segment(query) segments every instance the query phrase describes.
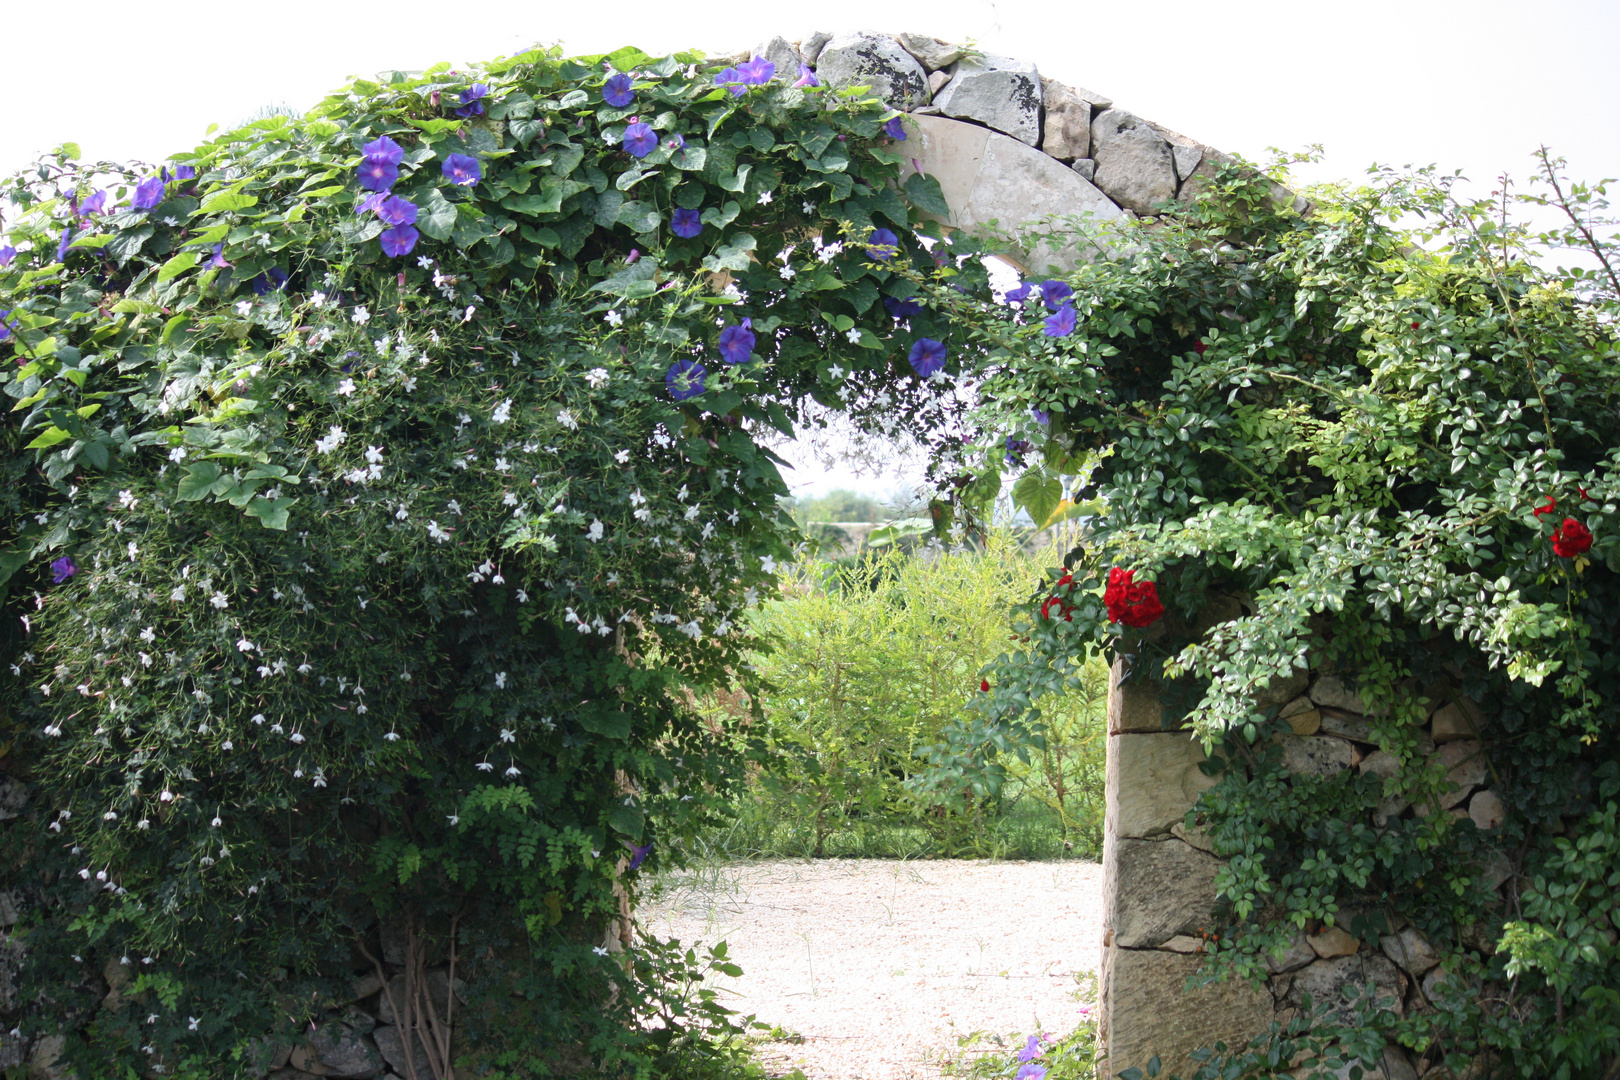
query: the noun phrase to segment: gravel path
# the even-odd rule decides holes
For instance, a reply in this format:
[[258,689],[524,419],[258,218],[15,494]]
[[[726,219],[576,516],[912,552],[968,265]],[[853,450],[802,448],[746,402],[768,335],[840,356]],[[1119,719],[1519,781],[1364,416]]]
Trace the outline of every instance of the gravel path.
[[1078,1024],[1076,991],[1101,960],[1101,866],[1085,862],[795,860],[730,864],[706,873],[669,879],[637,909],[646,930],[687,943],[726,941],[743,977],[716,984],[738,995],[727,1005],[804,1038],[766,1043],[760,1054],[774,1076],[799,1068],[812,1080],[909,1080],[939,1077],[947,1061],[963,1057],[958,1039],[978,1031],[1016,1038],[1038,1029],[1065,1034]]

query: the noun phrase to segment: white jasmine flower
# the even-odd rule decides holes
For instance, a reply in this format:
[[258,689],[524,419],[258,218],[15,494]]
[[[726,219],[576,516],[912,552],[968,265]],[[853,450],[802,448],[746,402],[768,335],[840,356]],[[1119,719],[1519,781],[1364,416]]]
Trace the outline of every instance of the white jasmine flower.
[[165,803],[173,801],[174,797],[173,793],[167,790],[161,792],[159,797],[161,802],[165,802]]
[[764,573],[773,575],[776,571],[776,562],[772,556],[766,556],[761,559],[761,568]]
[[406,520],[409,516],[406,507],[402,504],[396,511],[394,516],[399,520],[402,521]]
[[131,491],[126,489],[119,492],[118,499],[121,506],[132,509],[138,505],[138,499],[133,495]]
[[327,436],[316,441],[315,448],[320,454],[330,454],[346,440],[346,434],[341,427],[334,425],[329,428]]
[[139,635],[139,639],[149,643],[154,642],[156,637],[154,627],[148,626],[141,631]]
[[118,815],[113,811],[108,810],[103,816],[103,820],[108,821],[115,821]]
[[126,550],[127,550],[128,558],[132,561],[137,557],[139,550],[136,542],[132,540],[128,544]]
[[192,1017],[188,1017],[188,1031],[197,1031],[200,1022],[200,1018]]
[[560,409],[556,417],[558,423],[569,430],[577,430],[579,426],[578,422],[568,409]]
[[504,473],[509,472],[511,467],[509,462],[503,457],[497,457],[494,466],[498,472]]
[[835,381],[842,380],[846,374],[846,370],[839,365],[833,364],[828,370],[829,377]]
[[590,370],[585,377],[588,385],[592,388],[599,388],[605,384],[609,378],[609,372],[604,368],[598,367]]
[[245,318],[251,313],[252,307],[252,302],[244,300],[235,304],[235,309],[238,315]]
[[861,330],[858,328],[853,328],[846,332],[846,337],[849,342],[853,344],[859,344],[861,340]]
[[[510,418],[512,406],[512,399],[508,398],[495,408],[492,413],[491,418],[494,423],[503,424],[507,422]],[[467,417],[463,422],[471,419]]]
[[608,954],[608,950],[603,947],[594,947],[592,951],[597,955],[606,957]]
[[477,764],[476,768],[482,771],[491,771],[495,768],[493,764],[486,761]]
[[289,735],[289,741],[295,744],[301,744],[306,741],[304,736],[300,733],[295,731]]
[[609,310],[604,316],[604,320],[610,325],[616,327],[620,326],[623,321],[622,315],[616,310]]
[[150,667],[153,661],[150,654],[143,652],[139,652],[138,656],[143,667]]
[[221,744],[221,749],[225,751],[229,751],[233,749],[233,743],[228,740]]
[[647,500],[639,488],[629,496],[629,501],[632,506],[642,506],[646,504]]
[[318,291],[311,295],[309,301],[312,307],[318,309],[324,306],[328,300],[327,296],[324,292]]
[[217,609],[224,609],[228,608],[228,599],[224,593],[216,591],[210,599],[210,603]]
[[408,376],[404,382],[404,389],[408,392],[413,392],[416,386],[417,380],[416,376]]
[[370,318],[370,313],[364,305],[354,307],[351,317],[352,322],[359,325],[363,325],[368,322]]
[[520,771],[514,764],[504,771],[505,776],[514,778],[521,775]]
[[236,647],[241,651],[245,653],[254,651],[255,647],[252,642],[244,637],[236,643]]
[[519,501],[515,492],[507,491],[503,496],[502,503],[506,506],[517,506]]
[[784,264],[778,271],[778,275],[783,280],[791,280],[796,276],[796,272],[790,264]]
[[524,589],[518,589],[516,592],[516,597],[519,603],[527,603],[529,599],[529,595]]
[[447,509],[458,516],[462,516],[462,509],[459,504],[459,500],[450,500],[447,504]]
[[176,446],[168,453],[168,459],[172,462],[183,462],[187,455],[187,451],[185,447],[181,446]]
[[604,533],[604,524],[599,520],[593,520],[593,521],[587,532],[586,537],[589,541],[596,542],[602,540]]
[[508,729],[504,728],[500,730],[500,739],[504,742],[515,743],[515,729]]
[[624,464],[628,462],[630,457],[630,451],[627,449],[621,449],[614,454],[615,461],[620,464]]
[[348,377],[342,380],[337,388],[337,393],[344,396],[349,396],[353,394],[356,388],[353,380]]
[[365,459],[368,463],[375,464],[380,464],[383,460],[383,452],[381,447],[375,446],[369,446],[365,455]]
[[465,310],[462,317],[462,322],[465,323],[470,321],[475,313],[476,309],[474,305],[469,305]]
[[384,735],[385,740],[390,742],[397,741],[400,737],[396,732],[391,730],[390,732]]
[[455,826],[459,825],[459,816],[454,814],[446,816],[451,826]]
[[420,268],[427,269],[431,269],[435,263],[431,257],[425,255],[419,256],[417,261]]
[[768,205],[772,201],[773,195],[771,191],[763,191],[758,196],[758,205]]
[[450,534],[440,527],[437,521],[433,520],[428,523],[427,527],[427,532],[430,538],[442,543],[451,539]]

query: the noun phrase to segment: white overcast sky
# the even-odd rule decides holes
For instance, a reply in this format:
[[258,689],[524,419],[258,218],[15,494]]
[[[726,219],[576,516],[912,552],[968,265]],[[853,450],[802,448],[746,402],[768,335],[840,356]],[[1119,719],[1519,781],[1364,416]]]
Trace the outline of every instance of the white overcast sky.
[[[1044,74],[1106,94],[1122,107],[1216,147],[1259,159],[1271,145],[1293,150],[1323,143],[1324,162],[1300,173],[1301,181],[1359,177],[1371,163],[1437,163],[1487,183],[1503,170],[1524,176],[1534,147],[1544,142],[1569,159],[1571,175],[1588,181],[1620,176],[1620,0],[1158,0],[1152,4],[1056,0],[990,3],[985,0],[823,0],[815,5],[667,0],[386,2],[343,0],[170,0],[156,5],[88,0],[66,5],[16,2],[0,7],[0,49],[10,104],[0,125],[0,171],[11,173],[61,141],[78,141],[88,159],[159,159],[197,144],[210,123],[232,125],[271,103],[307,107],[351,75],[489,59],[537,43],[561,43],[570,54],[599,53],[631,43],[653,54],[693,47],[715,55],[740,50],[771,36],[862,28],[926,33],[1034,62]],[[794,488],[818,491],[842,483],[885,492],[899,480],[829,474],[808,462]]]

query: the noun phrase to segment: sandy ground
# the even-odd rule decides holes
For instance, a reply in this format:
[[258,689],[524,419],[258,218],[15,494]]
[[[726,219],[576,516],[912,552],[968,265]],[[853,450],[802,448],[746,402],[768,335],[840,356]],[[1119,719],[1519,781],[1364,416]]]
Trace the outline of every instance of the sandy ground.
[[800,1037],[766,1043],[760,1055],[775,1076],[799,1068],[812,1080],[907,1080],[944,1076],[947,1063],[969,1054],[959,1041],[977,1031],[1019,1040],[1036,1030],[1065,1034],[1077,1026],[1081,987],[1101,960],[1101,866],[1084,862],[796,860],[731,864],[702,874],[670,879],[638,908],[639,921],[652,933],[690,943],[725,940],[743,976],[716,984],[736,994],[727,1005]]

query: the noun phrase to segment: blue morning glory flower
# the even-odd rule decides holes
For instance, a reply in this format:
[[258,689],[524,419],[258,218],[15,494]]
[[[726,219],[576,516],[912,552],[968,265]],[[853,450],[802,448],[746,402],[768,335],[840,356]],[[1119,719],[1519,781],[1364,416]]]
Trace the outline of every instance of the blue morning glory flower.
[[755,335],[751,330],[751,320],[744,320],[743,325],[733,325],[723,328],[719,336],[719,351],[724,361],[730,364],[741,364],[747,362],[751,357],[756,341]]
[[693,238],[699,235],[703,228],[700,211],[696,209],[677,208],[673,211],[671,226],[671,231],[676,235],[683,238]]
[[10,265],[17,253],[17,248],[8,245],[0,248],[0,268],[4,268]]
[[65,261],[70,251],[70,247],[73,241],[73,231],[71,226],[63,228],[60,238],[56,257],[58,262]]
[[1038,1034],[1030,1035],[1024,1048],[1020,1050],[1016,1059],[1021,1062],[1028,1062],[1041,1055],[1043,1051],[1041,1047],[1041,1040]]
[[223,256],[223,243],[216,243],[214,246],[212,256],[208,266],[219,269],[228,268],[232,266]]
[[912,297],[904,297],[884,296],[883,301],[884,306],[895,319],[904,319],[923,312],[923,306]]
[[1076,327],[1077,321],[1077,314],[1072,304],[1065,303],[1045,319],[1043,333],[1049,337],[1065,337],[1070,335]]
[[487,96],[489,89],[484,83],[473,83],[470,87],[461,91],[459,98],[460,106],[453,111],[461,119],[484,114],[485,108],[482,99]]
[[1032,407],[1030,411],[1033,419],[1042,426],[1049,426],[1050,422],[1050,415],[1048,411]]
[[140,210],[149,210],[156,206],[162,201],[165,190],[165,181],[159,176],[149,176],[137,183],[131,203],[133,209]]
[[358,181],[361,188],[375,192],[387,192],[398,179],[399,173],[398,165],[384,157],[366,155],[362,160],[358,169]]
[[898,141],[904,141],[908,138],[904,129],[901,117],[897,116],[890,119],[884,126],[884,132],[890,137]]
[[867,255],[874,260],[887,261],[898,251],[899,239],[893,231],[885,228],[879,228],[873,230],[868,238]]
[[1015,1080],[1043,1080],[1048,1071],[1045,1067],[1029,1062],[1021,1067],[1016,1075]]
[[188,165],[181,165],[176,168],[173,177],[174,181],[179,181],[195,179],[197,174],[195,167]]
[[379,242],[385,254],[391,257],[399,257],[409,254],[417,244],[420,234],[412,224],[399,224],[379,234]]
[[691,360],[676,360],[666,372],[666,386],[672,398],[677,401],[685,401],[701,394],[705,391],[704,378],[707,370],[702,364]]
[[1020,285],[1013,289],[1009,290],[1004,294],[1006,300],[1010,303],[1022,303],[1027,299],[1032,289],[1032,285],[1027,281],[1023,281]]
[[1040,287],[1043,298],[1048,308],[1055,311],[1066,300],[1073,295],[1073,289],[1069,284],[1060,280],[1054,279],[1043,282]]
[[83,217],[93,216],[104,212],[108,193],[104,190],[97,190],[78,207],[78,214]]
[[727,67],[713,77],[716,85],[725,87],[734,96],[741,96],[747,92],[747,87],[742,80],[737,68]]
[[736,70],[739,80],[746,84],[753,85],[764,85],[770,82],[774,75],[776,66],[773,62],[756,55],[749,61],[739,65]]
[[376,211],[379,218],[386,224],[392,227],[414,225],[418,216],[418,207],[410,201],[399,196],[389,196],[377,206]]
[[625,108],[634,101],[633,79],[626,73],[615,73],[605,80],[602,90],[602,97],[605,103],[614,108]]
[[356,216],[377,211],[386,200],[391,197],[389,190],[384,190],[370,194],[356,204],[355,211]]
[[632,856],[627,868],[633,870],[639,868],[652,848],[652,842],[639,846],[632,844],[627,841],[621,841],[631,850]]
[[628,125],[623,132],[622,143],[624,149],[637,159],[644,158],[658,147],[658,137],[652,126],[644,122],[637,122]]
[[914,371],[920,379],[930,379],[943,369],[947,354],[946,346],[942,342],[929,338],[920,338],[911,348],[908,359]]
[[791,85],[795,88],[817,87],[821,85],[818,78],[810,67],[801,62],[799,79]]
[[70,556],[63,556],[50,563],[53,574],[53,581],[58,584],[63,583],[79,571]]
[[[1021,459],[1022,454],[1031,449],[1031,445],[1028,441],[1017,439],[1008,435],[1005,439],[1006,451],[1004,457],[1005,462],[1010,465],[1015,463]],[[1028,1060],[1022,1058],[1019,1060]]]
[[376,140],[363,146],[362,153],[365,157],[379,160],[395,166],[401,163],[404,153],[403,148],[388,136],[381,136]]
[[284,290],[287,285],[289,280],[289,276],[288,272],[279,267],[272,267],[268,272],[269,277],[277,291]]
[[17,323],[10,319],[12,312],[10,308],[4,311],[0,311],[0,341],[4,341],[9,339],[17,328]]
[[442,169],[443,175],[459,186],[475,186],[482,178],[481,166],[475,158],[459,154],[451,154],[445,159]]

